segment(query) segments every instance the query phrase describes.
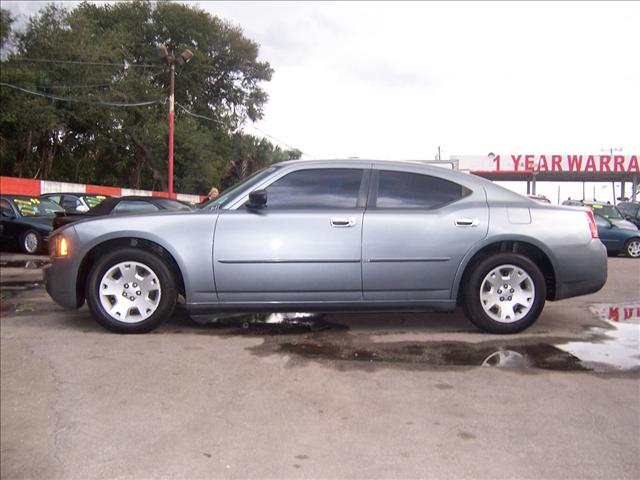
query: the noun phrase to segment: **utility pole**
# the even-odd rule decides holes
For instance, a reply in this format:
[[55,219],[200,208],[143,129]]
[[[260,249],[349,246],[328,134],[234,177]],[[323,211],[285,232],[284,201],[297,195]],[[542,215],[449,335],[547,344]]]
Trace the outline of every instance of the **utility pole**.
[[[619,147],[615,148],[613,147],[609,147],[611,148],[601,148],[601,152],[608,153],[609,153],[611,158],[613,158],[614,154],[614,152],[621,152],[623,148]],[[625,196],[625,183],[623,179],[621,182],[621,197],[624,198]],[[614,202],[613,203],[615,206],[616,202],[615,185],[615,181],[613,181],[612,184],[613,192],[612,194]]]
[[173,197],[174,144],[174,121],[175,91],[175,70],[176,64],[183,64],[188,62],[193,56],[193,52],[186,48],[181,54],[177,56],[169,52],[165,44],[158,45],[158,52],[160,56],[169,67],[169,102],[168,125],[168,176],[167,180],[168,186],[168,193]]

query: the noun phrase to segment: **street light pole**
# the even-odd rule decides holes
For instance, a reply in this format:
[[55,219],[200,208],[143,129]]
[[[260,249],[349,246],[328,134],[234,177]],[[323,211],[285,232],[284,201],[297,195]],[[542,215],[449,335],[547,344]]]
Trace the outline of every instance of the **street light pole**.
[[167,186],[169,191],[169,195],[173,196],[173,126],[175,117],[174,108],[175,89],[176,77],[176,66],[175,62],[171,62],[171,65],[169,69],[169,167],[167,175]]
[[170,62],[169,97],[168,129],[168,193],[173,197],[173,181],[174,159],[174,108],[175,86],[175,61]]
[[193,52],[186,48],[181,54],[177,56],[169,52],[166,45],[162,44],[157,46],[159,55],[169,67],[169,102],[168,125],[168,176],[167,180],[168,188],[168,193],[173,197],[174,157],[174,131],[175,109],[175,69],[177,63],[182,64],[187,63],[193,56]]

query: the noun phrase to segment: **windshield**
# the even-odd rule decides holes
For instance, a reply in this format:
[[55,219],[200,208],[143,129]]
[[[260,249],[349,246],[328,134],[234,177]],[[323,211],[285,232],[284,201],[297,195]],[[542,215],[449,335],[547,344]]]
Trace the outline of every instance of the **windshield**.
[[622,219],[624,218],[619,211],[615,206],[609,205],[594,204],[590,207],[595,211],[593,212],[607,219]]
[[51,216],[55,215],[55,212],[63,212],[64,210],[57,204],[49,200],[32,197],[30,198],[26,197],[18,198],[13,197],[12,200],[22,216]]
[[277,167],[270,167],[258,171],[243,181],[224,191],[215,199],[204,204],[199,208],[221,208],[231,200],[240,192],[257,184],[270,174],[277,170]]

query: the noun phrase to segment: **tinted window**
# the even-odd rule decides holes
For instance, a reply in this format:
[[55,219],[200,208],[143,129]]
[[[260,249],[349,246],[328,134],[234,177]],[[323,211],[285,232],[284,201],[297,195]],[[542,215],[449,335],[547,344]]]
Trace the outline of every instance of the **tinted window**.
[[268,195],[267,208],[356,208],[363,170],[359,169],[312,169],[293,172],[278,180],[267,188]]
[[77,207],[81,207],[82,205],[81,201],[76,197],[65,195],[62,198],[61,206],[66,210],[72,211],[76,210]]
[[640,210],[640,206],[637,205],[632,203],[620,203],[617,207],[624,215],[628,215],[632,217],[636,217]]
[[118,203],[116,207],[113,209],[113,213],[122,213],[143,212],[147,212],[156,211],[159,209],[157,207],[149,202],[145,201],[134,201],[126,200]]
[[390,171],[380,171],[378,193],[376,204],[377,208],[433,208],[459,199],[468,194],[468,190],[458,184],[432,176],[411,173]]

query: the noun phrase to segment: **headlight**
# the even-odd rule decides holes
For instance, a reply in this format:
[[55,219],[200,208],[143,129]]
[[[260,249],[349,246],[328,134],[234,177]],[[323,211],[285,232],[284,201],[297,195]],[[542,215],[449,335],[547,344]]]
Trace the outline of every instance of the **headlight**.
[[62,235],[58,235],[60,236],[56,236],[52,243],[50,243],[50,251],[52,256],[59,257],[65,257],[69,255],[69,241]]
[[60,255],[58,256],[67,256],[69,252],[67,239],[63,236],[61,237],[60,237],[58,254]]

